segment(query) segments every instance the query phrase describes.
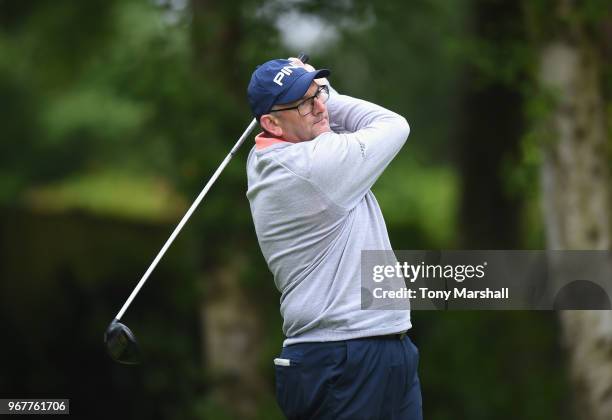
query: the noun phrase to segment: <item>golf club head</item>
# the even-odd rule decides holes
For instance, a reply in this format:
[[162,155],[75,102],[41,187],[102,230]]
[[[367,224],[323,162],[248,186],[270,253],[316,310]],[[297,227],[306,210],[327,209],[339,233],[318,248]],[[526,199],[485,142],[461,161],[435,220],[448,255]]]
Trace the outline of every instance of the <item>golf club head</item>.
[[104,335],[104,339],[108,353],[112,359],[119,363],[131,365],[138,364],[141,362],[141,353],[135,337],[129,328],[118,320],[114,319],[109,325]]

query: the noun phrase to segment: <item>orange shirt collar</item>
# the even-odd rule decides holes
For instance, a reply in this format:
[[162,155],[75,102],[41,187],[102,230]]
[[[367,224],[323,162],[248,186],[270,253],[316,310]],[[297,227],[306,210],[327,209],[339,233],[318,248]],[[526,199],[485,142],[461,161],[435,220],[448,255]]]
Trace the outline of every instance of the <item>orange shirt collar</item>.
[[261,150],[266,148],[274,144],[281,143],[288,143],[288,142],[279,138],[273,137],[268,137],[265,132],[260,132],[255,138],[255,146],[257,150]]

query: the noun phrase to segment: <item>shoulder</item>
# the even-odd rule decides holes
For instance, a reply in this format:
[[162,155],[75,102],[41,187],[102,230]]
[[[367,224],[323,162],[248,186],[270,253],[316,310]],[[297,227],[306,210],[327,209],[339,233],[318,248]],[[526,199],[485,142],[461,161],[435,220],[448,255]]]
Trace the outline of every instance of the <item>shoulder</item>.
[[250,166],[256,163],[268,166],[275,166],[279,169],[283,169],[301,178],[309,178],[312,165],[313,153],[313,148],[312,141],[288,144],[278,147],[273,147],[269,150],[261,152],[254,149],[249,153],[249,158]]

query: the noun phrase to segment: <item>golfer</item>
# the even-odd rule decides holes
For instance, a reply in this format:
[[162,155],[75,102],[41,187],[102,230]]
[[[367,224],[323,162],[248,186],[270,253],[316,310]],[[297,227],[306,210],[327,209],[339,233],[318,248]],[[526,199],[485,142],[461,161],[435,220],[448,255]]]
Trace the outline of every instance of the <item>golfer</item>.
[[311,67],[294,58],[268,61],[255,70],[248,86],[248,97],[252,112],[263,130],[256,138],[247,163],[248,197],[259,245],[281,295],[280,307],[286,339],[279,357],[275,359],[276,395],[279,406],[288,419],[422,419],[420,382],[417,375],[418,351],[405,333],[411,326],[409,310],[361,310],[361,250],[392,250],[380,208],[370,189],[404,144],[409,134],[409,126],[402,116],[374,104],[337,93],[327,82],[330,71]]

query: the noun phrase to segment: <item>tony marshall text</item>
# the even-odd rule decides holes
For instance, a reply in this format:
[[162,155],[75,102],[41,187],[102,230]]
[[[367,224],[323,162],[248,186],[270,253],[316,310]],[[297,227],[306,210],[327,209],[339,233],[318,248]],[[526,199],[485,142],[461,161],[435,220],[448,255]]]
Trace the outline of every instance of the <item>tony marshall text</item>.
[[449,300],[452,296],[453,299],[507,299],[509,296],[509,288],[494,289],[486,288],[482,290],[470,290],[466,288],[454,288],[451,290],[431,290],[425,287],[415,289],[402,288],[398,290],[385,290],[378,288],[373,289],[373,296],[377,299],[414,299],[418,298],[439,299]]

